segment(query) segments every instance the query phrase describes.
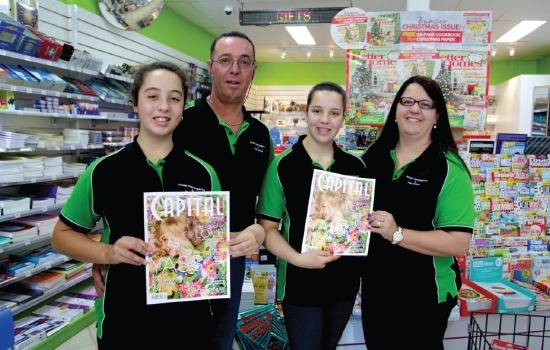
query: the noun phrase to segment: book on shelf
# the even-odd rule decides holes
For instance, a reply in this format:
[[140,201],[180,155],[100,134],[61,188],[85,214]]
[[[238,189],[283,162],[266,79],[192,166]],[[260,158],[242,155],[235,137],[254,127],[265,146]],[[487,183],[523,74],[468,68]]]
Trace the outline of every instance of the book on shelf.
[[[51,234],[59,218],[57,215],[50,214],[46,213],[31,214],[33,215],[18,218],[9,220],[14,223],[27,225],[32,226],[36,226],[38,229],[38,234],[40,235]],[[54,198],[46,197],[49,198],[54,204]]]
[[10,258],[21,261],[27,261],[32,263],[36,265],[36,266],[55,261],[64,256],[57,252],[50,246],[42,247],[30,250],[26,250],[10,254]]
[[30,210],[30,206],[31,202],[30,197],[26,196],[16,195],[8,195],[4,194],[0,196],[0,209],[2,209],[2,215],[8,215]]
[[44,291],[35,289],[28,288],[18,283],[14,283],[2,288],[0,291],[0,299],[15,302],[22,304],[43,295]]
[[21,284],[31,289],[45,290],[43,291],[49,290],[64,284],[67,281],[63,275],[47,271],[43,271],[35,275],[29,277],[19,282]]
[[537,287],[532,283],[527,283],[512,279],[510,281],[531,292],[535,295],[535,311],[546,310],[550,310],[550,294],[548,294]]
[[528,137],[528,134],[516,133],[497,133],[496,140],[496,144],[495,153],[498,154],[502,153],[511,154],[525,154],[525,150]]
[[14,320],[15,342],[15,349],[26,349],[30,348],[35,344],[43,340],[47,337],[49,332],[55,329],[64,327],[69,323],[65,320],[59,319],[53,319],[43,316],[38,316],[30,315]]
[[77,274],[85,270],[85,263],[74,260],[71,260],[55,266],[49,269],[48,271],[55,273],[64,275],[66,279],[70,279]]
[[38,237],[38,227],[24,224],[12,223],[8,221],[3,221],[5,222],[0,222],[0,236],[5,237],[11,238],[13,243],[21,242],[34,237]]
[[12,239],[9,237],[0,236],[0,250],[3,247],[12,243]]
[[5,259],[0,262],[0,272],[15,276],[15,277],[19,277],[23,275],[29,271],[35,269],[35,264],[31,262],[26,261],[22,261],[10,259]]
[[305,252],[312,249],[327,250],[336,255],[368,255],[370,236],[368,217],[373,208],[375,183],[374,179],[364,178],[339,174],[315,169],[311,185],[306,222],[301,252]]
[[59,297],[54,301],[57,302],[66,304],[70,305],[67,307],[82,309],[84,313],[85,313],[94,308],[95,304],[95,300],[98,298],[92,299],[88,299],[80,297],[76,297],[65,295]]
[[0,309],[5,308],[7,308],[13,311],[13,310],[17,308],[18,304],[17,302],[10,301],[4,300],[0,300]]
[[32,315],[37,316],[43,316],[54,319],[61,319],[70,322],[76,318],[84,314],[84,310],[77,305],[65,303],[63,302],[53,301],[36,309],[32,311]]
[[147,304],[154,304],[209,299],[230,298],[230,277],[228,244],[229,238],[229,191],[208,191],[204,192],[144,192],[144,209],[145,241],[155,244],[155,253],[148,257],[149,262],[146,266],[146,286]]

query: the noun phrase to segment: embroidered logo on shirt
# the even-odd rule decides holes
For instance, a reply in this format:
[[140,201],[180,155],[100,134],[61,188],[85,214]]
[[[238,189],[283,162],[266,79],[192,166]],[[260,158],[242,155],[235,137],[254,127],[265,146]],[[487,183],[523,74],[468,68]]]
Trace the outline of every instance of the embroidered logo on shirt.
[[407,182],[407,184],[414,186],[421,186],[425,184],[429,180],[425,179],[420,179],[412,177],[413,176],[406,176]]
[[254,150],[260,153],[264,153],[265,151],[265,146],[261,144],[255,143],[257,142],[250,141],[250,142],[253,146]]

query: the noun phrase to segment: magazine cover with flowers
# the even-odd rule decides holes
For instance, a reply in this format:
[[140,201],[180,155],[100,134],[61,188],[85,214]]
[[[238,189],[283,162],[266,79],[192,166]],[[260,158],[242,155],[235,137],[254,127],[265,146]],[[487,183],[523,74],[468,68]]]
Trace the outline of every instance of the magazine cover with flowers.
[[228,250],[229,232],[229,191],[212,191],[210,192],[152,192],[144,193],[145,240],[154,244],[156,250],[148,257],[149,263],[146,267],[147,304],[154,304],[207,299],[230,298],[230,274],[229,263],[230,255]]
[[302,252],[314,249],[331,251],[334,255],[367,255],[370,241],[370,233],[368,221],[368,215],[372,210],[374,199],[375,179],[351,176],[315,169],[311,185],[307,216],[302,246]]

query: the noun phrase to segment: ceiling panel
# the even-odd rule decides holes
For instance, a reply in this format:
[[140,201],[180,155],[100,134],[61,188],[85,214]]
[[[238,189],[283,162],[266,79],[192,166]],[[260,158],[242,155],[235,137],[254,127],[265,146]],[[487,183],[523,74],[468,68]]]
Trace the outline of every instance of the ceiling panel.
[[[283,62],[280,55],[282,49],[286,48],[287,55],[284,62],[324,62],[345,60],[345,51],[334,44],[330,34],[330,24],[314,24],[308,25],[317,44],[312,50],[311,59],[306,57],[307,48],[297,46],[282,25],[258,26],[240,26],[239,21],[239,10],[254,10],[335,7],[357,7],[369,12],[416,10],[414,4],[421,4],[434,11],[492,11],[493,19],[492,43],[499,53],[491,60],[537,60],[550,55],[550,23],[545,24],[532,33],[513,45],[516,49],[516,55],[510,58],[506,50],[512,45],[495,43],[495,40],[523,19],[534,20],[550,20],[550,1],[546,0],[440,0],[424,3],[418,0],[386,0],[382,1],[362,0],[349,1],[339,0],[328,1],[294,0],[243,0],[239,1],[229,0],[166,0],[166,5],[182,17],[213,35],[216,36],[226,31],[235,30],[241,31],[250,37],[255,44],[258,62]],[[225,6],[231,6],[234,11],[227,16],[224,10]],[[329,49],[334,49],[334,59],[329,58]]]

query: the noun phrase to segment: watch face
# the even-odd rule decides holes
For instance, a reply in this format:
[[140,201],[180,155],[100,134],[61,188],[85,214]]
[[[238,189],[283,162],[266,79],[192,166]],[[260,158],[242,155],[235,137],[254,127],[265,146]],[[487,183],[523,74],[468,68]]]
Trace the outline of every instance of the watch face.
[[395,244],[400,242],[403,238],[403,233],[401,229],[398,229],[393,235],[393,242],[391,242]]

